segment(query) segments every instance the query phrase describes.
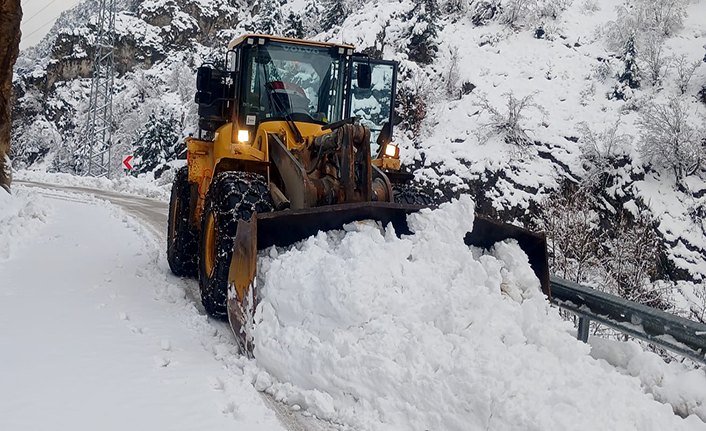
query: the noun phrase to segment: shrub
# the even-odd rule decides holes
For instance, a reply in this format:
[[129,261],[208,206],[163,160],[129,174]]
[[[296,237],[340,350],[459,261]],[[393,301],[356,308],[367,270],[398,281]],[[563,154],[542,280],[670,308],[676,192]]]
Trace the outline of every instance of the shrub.
[[582,158],[588,166],[588,173],[584,181],[585,184],[602,188],[607,187],[610,177],[615,175],[615,169],[621,159],[625,158],[633,138],[632,136],[625,134],[620,134],[619,129],[622,123],[621,119],[619,118],[603,132],[596,133],[591,130],[587,122],[583,122],[578,124],[577,128],[581,136],[579,141],[581,145]]
[[486,141],[492,136],[497,135],[501,136],[506,143],[516,145],[522,147],[530,145],[532,141],[527,134],[527,130],[523,124],[526,119],[526,110],[533,107],[544,115],[545,110],[534,102],[532,93],[517,100],[513,92],[502,94],[506,99],[506,110],[502,111],[492,106],[485,96],[480,95],[478,105],[484,111],[488,112],[490,117],[487,123],[481,127],[487,130],[485,136],[481,137],[481,141]]
[[693,62],[689,63],[686,55],[682,54],[682,55],[674,59],[675,65],[676,75],[676,83],[679,90],[682,95],[686,93],[689,83],[695,71],[700,65],[701,62],[697,60]]
[[641,58],[647,77],[648,81],[651,86],[659,86],[669,67],[670,59],[663,56],[664,40],[662,36],[651,31],[644,39],[642,45],[643,46]]
[[703,130],[695,128],[689,120],[690,115],[687,105],[677,98],[673,97],[665,104],[648,103],[640,113],[637,123],[641,128],[640,137],[640,153],[646,161],[659,167],[672,171],[679,187],[683,187],[684,178],[697,172],[704,164],[706,157],[706,151],[704,145],[705,134]]
[[581,188],[569,187],[562,191],[553,192],[543,203],[537,226],[547,234],[547,245],[551,272],[563,278],[579,283],[589,280],[600,262],[598,256],[600,244],[605,240],[605,232],[600,228],[598,213],[592,209],[592,197],[587,188]]
[[652,222],[648,217],[637,217],[633,219],[625,213],[621,213],[611,235],[604,243],[606,250],[601,263],[608,275],[606,285],[610,292],[629,300],[660,309],[669,309],[669,301],[661,290],[653,288],[652,281],[658,276],[659,257],[662,253],[659,240]]

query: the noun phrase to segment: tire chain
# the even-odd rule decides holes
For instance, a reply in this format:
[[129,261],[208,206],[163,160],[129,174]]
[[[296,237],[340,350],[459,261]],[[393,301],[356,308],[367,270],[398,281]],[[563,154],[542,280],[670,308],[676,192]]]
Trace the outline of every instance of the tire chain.
[[[188,219],[190,193],[188,181],[188,167],[184,166],[176,172],[173,184],[173,194],[176,193],[181,205],[181,210],[177,216],[175,231],[175,235],[179,236],[178,240],[174,239],[174,253],[170,261],[170,267],[175,275],[191,277],[198,275],[198,231],[190,228]],[[172,216],[170,201],[170,217]]]
[[433,205],[433,201],[429,194],[421,190],[418,186],[411,184],[393,184],[394,201],[398,203],[420,205],[429,206]]
[[[248,172],[232,171],[218,174],[209,188],[206,201],[217,215],[218,223],[216,227],[217,237],[219,237],[217,253],[219,262],[225,262],[229,266],[232,253],[233,242],[236,234],[238,221],[242,219],[250,219],[254,212],[269,212],[273,210],[269,189],[265,180],[261,175]],[[209,307],[212,315],[225,316],[225,302],[227,286],[227,279],[213,282],[208,283],[206,295],[212,298],[214,302],[213,307]],[[214,277],[222,278],[227,276],[227,270],[220,274],[217,268]],[[225,290],[218,294],[212,289]]]

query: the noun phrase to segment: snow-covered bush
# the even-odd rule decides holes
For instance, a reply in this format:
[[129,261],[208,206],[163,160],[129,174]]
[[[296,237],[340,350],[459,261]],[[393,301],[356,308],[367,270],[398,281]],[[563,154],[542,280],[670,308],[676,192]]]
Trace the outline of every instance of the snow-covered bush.
[[664,104],[651,102],[641,111],[637,124],[641,127],[640,138],[640,151],[645,161],[673,173],[678,185],[683,186],[683,179],[698,172],[706,160],[706,150],[704,146],[705,133],[703,129],[697,129],[690,120],[690,111],[687,104],[676,97],[672,97]]
[[674,63],[676,74],[676,83],[681,95],[686,93],[690,81],[696,69],[700,66],[701,62],[698,60],[692,62],[688,62],[686,54],[682,54],[674,59]]
[[445,83],[447,96],[452,97],[458,97],[459,93],[458,89],[459,73],[459,68],[458,59],[459,61],[458,48],[454,46],[451,50],[450,60],[447,68],[446,81]]
[[667,297],[665,289],[656,288],[652,283],[658,276],[659,257],[663,254],[660,248],[660,240],[656,233],[653,221],[646,216],[630,217],[625,213],[621,213],[610,237],[602,245],[607,249],[601,262],[608,276],[605,285],[608,291],[629,300],[660,309],[670,308],[670,301]]
[[627,134],[618,133],[622,123],[620,118],[602,132],[593,132],[586,121],[579,123],[577,129],[581,135],[580,139],[582,159],[587,166],[588,173],[584,178],[585,184],[605,188],[608,184],[610,177],[615,175],[616,165],[625,164],[633,137]]
[[403,130],[408,130],[413,136],[418,136],[421,130],[422,122],[427,114],[427,108],[428,102],[434,98],[433,91],[429,79],[424,72],[418,69],[405,69],[400,71],[400,78],[398,78],[398,89],[397,93],[395,111],[397,119],[399,120]]
[[11,148],[11,156],[15,168],[23,168],[40,161],[51,149],[56,147],[61,142],[62,138],[54,123],[43,119],[34,122],[26,127],[22,136],[13,137],[13,141],[19,141],[21,145],[13,145]]
[[537,110],[540,114],[544,114],[544,108],[534,102],[534,95],[530,94],[518,99],[513,92],[509,92],[502,95],[506,98],[506,109],[502,110],[492,105],[485,95],[480,95],[477,102],[478,105],[481,109],[489,114],[489,118],[482,126],[484,133],[480,140],[486,141],[493,136],[500,136],[507,143],[522,147],[532,144],[532,141],[527,134],[528,129],[525,123],[528,118],[527,110],[532,109]]
[[507,0],[502,5],[500,22],[513,28],[517,28],[524,24],[536,25],[547,19],[556,20],[561,13],[572,4],[573,0]]
[[471,10],[472,10],[471,17],[471,22],[476,26],[481,26],[485,25],[496,17],[501,13],[502,9],[499,1],[478,0],[472,3]]
[[552,273],[565,279],[580,283],[585,282],[595,277],[600,260],[598,256],[600,246],[606,238],[606,233],[600,226],[598,213],[592,209],[591,202],[593,198],[587,189],[570,186],[561,191],[557,191],[553,193],[543,202],[542,209],[537,222],[540,229],[546,233],[550,268]]

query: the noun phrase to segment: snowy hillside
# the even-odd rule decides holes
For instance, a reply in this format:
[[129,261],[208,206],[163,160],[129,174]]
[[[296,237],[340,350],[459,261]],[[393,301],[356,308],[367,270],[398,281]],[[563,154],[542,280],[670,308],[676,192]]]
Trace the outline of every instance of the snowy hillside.
[[[441,201],[465,192],[473,197],[481,212],[548,232],[554,273],[702,321],[706,318],[706,188],[704,132],[706,69],[703,61],[706,42],[706,2],[635,0],[625,3],[609,0],[489,0],[320,1],[135,0],[123,2],[117,21],[119,74],[115,100],[116,157],[136,153],[139,170],[164,185],[171,180],[168,162],[183,149],[182,137],[195,132],[194,70],[203,60],[216,59],[229,39],[248,30],[351,43],[370,55],[400,61],[396,139],[403,147],[402,159]],[[63,16],[42,45],[23,53],[16,68],[17,102],[13,135],[14,167],[46,171],[75,172],[80,166],[82,150],[80,135],[87,99],[95,21],[87,21],[97,2],[89,0],[77,10]],[[115,174],[123,172],[115,162]]]

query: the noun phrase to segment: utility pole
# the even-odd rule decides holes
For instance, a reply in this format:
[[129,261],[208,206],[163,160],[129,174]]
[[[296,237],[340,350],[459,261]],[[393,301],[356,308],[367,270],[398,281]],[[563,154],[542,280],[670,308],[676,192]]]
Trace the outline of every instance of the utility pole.
[[88,161],[84,165],[84,175],[99,177],[110,177],[112,137],[112,97],[114,82],[115,19],[116,11],[116,0],[99,0],[99,8],[97,34],[95,44],[94,67],[88,113],[88,121],[86,129],[85,144],[89,149],[83,153],[88,155]]

